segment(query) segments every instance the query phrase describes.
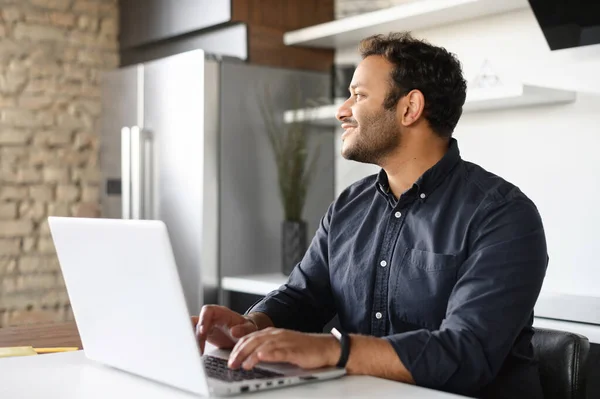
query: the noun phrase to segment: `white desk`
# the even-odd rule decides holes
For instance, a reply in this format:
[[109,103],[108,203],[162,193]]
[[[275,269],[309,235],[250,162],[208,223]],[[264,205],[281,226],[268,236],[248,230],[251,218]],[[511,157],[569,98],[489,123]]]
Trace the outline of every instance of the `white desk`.
[[[97,399],[135,398],[154,399],[189,399],[197,396],[160,384],[97,364],[86,359],[82,351],[24,357],[6,358],[0,359],[0,398],[5,399],[25,398],[30,399]],[[377,378],[360,376],[348,376],[340,379],[252,393],[238,396],[250,399],[267,398],[314,398],[318,397],[337,398],[360,398],[368,397],[387,398],[442,399],[459,398],[459,396]]]

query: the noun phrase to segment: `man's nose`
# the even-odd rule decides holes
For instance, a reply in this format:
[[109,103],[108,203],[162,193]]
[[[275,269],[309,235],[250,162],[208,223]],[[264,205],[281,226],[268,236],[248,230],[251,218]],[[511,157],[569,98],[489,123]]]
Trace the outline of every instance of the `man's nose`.
[[348,99],[339,107],[336,113],[336,117],[340,122],[344,119],[352,116],[352,112],[350,104],[350,99]]

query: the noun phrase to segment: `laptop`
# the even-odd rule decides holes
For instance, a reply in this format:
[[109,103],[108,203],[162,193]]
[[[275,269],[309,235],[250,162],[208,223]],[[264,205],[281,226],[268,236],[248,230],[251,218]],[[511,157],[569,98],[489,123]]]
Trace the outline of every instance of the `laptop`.
[[74,315],[87,358],[105,365],[203,396],[222,396],[337,378],[345,374],[343,369],[333,368],[305,371],[290,364],[260,364],[252,371],[230,370],[227,366],[228,351],[211,348],[201,355],[180,281],[166,226],[162,221],[48,217],[49,225]]

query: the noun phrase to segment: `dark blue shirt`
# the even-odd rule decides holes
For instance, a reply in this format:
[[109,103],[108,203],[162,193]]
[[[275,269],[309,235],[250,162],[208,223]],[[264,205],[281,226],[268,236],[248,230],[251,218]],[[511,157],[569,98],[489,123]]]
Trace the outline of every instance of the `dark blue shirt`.
[[539,377],[531,343],[534,305],[540,292],[548,261],[545,234],[540,216],[534,204],[517,187],[476,165],[461,159],[456,140],[452,139],[444,157],[396,200],[389,188],[385,172],[368,177],[348,187],[329,207],[307,252],[284,286],[268,295],[251,310],[267,313],[277,327],[308,331],[320,331],[337,313],[342,330],[347,332],[381,337],[389,341],[418,385],[477,397],[542,397]]

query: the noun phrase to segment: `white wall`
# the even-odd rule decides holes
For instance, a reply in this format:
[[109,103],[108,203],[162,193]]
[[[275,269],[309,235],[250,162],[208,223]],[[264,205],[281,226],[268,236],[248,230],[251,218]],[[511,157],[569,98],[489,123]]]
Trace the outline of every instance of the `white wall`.
[[[531,10],[524,10],[498,16],[412,33],[457,54],[463,65],[466,79],[473,79],[485,59],[489,59],[494,69],[504,82],[524,82],[578,91],[577,101],[572,104],[464,114],[455,133],[464,159],[472,161],[516,184],[537,204],[545,225],[549,247],[550,263],[543,291],[600,297],[600,205],[600,159],[597,155],[600,147],[600,51],[597,47],[551,53]],[[373,167],[346,161],[339,154],[340,139],[337,141],[336,195],[351,182],[377,170]],[[360,58],[354,47],[337,51],[336,62],[359,62]]]

